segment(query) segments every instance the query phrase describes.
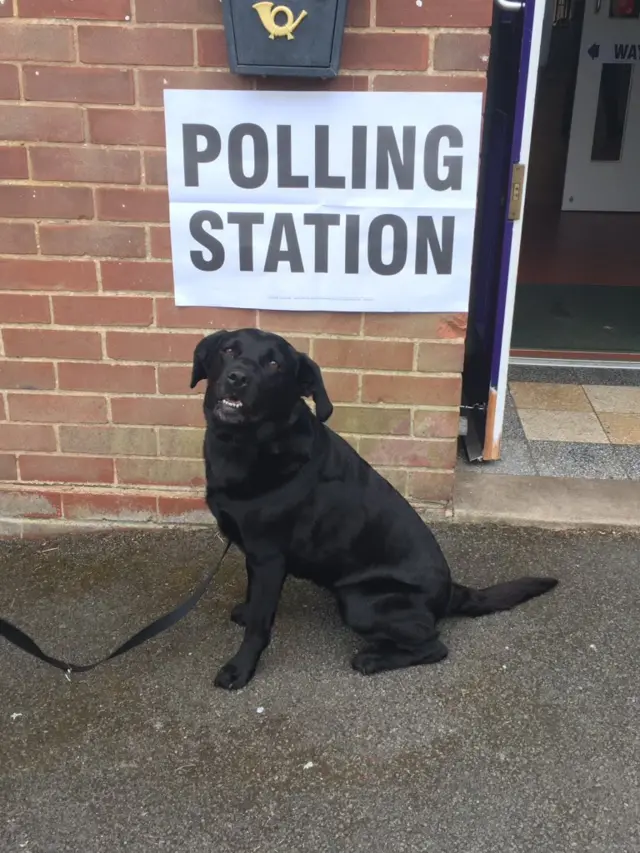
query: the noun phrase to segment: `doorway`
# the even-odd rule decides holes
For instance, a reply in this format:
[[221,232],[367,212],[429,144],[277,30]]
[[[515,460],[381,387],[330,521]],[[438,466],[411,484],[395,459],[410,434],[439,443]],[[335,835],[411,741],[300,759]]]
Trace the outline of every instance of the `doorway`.
[[545,11],[516,292],[511,355],[519,359],[584,360],[601,363],[622,362],[638,367],[640,360],[640,0],[547,0]]
[[[488,81],[475,259],[463,386],[461,465],[494,474],[640,480],[640,304],[634,301],[640,293],[640,192],[637,210],[563,210],[571,137],[586,119],[575,104],[581,52],[592,48],[583,33],[585,0],[528,0],[524,3],[496,0]],[[618,160],[596,160],[596,165],[626,165],[629,105],[628,97]],[[592,149],[598,111],[602,114],[601,73],[591,116]],[[610,157],[620,127],[609,102]],[[588,202],[574,194],[571,203],[587,208]],[[635,64],[628,85],[635,85]],[[573,286],[579,295],[567,298]],[[602,5],[611,0],[587,0]]]

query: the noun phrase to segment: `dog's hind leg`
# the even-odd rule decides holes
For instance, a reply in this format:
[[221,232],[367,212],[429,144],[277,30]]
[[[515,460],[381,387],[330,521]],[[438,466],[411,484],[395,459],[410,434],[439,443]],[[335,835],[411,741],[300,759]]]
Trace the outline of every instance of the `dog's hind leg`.
[[424,596],[416,592],[401,593],[395,592],[386,594],[378,592],[374,595],[365,595],[359,589],[339,594],[338,600],[343,621],[367,641],[367,645],[352,658],[352,667],[365,675],[423,664],[437,663],[448,655],[447,647],[440,641],[433,616],[429,610]]

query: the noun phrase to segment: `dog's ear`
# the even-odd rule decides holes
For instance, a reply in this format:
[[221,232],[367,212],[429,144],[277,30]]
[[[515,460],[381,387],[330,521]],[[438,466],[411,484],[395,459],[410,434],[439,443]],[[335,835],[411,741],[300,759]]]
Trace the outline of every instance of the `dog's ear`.
[[298,353],[298,368],[297,375],[301,396],[312,397],[315,404],[316,414],[319,420],[324,423],[330,418],[333,412],[333,406],[326,390],[320,368],[307,354]]
[[193,389],[202,380],[206,379],[209,375],[214,357],[219,350],[224,337],[227,333],[226,330],[221,330],[202,339],[197,345],[194,352],[192,373],[190,387]]

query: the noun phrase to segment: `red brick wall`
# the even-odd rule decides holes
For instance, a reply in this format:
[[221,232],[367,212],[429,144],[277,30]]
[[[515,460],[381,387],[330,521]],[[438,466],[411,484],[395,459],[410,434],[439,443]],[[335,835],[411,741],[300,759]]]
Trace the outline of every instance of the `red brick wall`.
[[418,502],[446,502],[452,489],[465,315],[330,315],[177,308],[173,304],[164,165],[162,87],[202,88],[318,86],[360,90],[483,90],[488,50],[492,0],[351,0],[340,78],[330,83],[241,78],[228,73],[220,0],[0,0],[0,221],[0,518],[123,519],[156,520],[160,517],[198,517],[202,506],[201,413],[199,394],[188,391],[190,357],[197,339],[214,328],[253,324],[290,335],[322,365],[337,409],[332,423],[408,496]]

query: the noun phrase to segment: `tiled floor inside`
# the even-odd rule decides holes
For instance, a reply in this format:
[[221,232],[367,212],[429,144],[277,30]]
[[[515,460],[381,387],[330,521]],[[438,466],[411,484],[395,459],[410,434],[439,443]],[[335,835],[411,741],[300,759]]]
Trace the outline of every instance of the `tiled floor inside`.
[[491,473],[626,480],[640,480],[640,370],[620,370],[616,369],[512,366],[509,375],[509,388],[503,434],[502,460],[492,463],[478,463],[468,466],[474,470]]

